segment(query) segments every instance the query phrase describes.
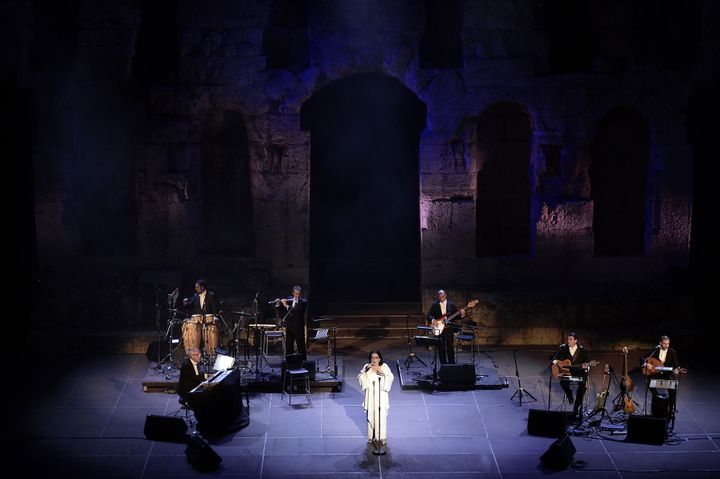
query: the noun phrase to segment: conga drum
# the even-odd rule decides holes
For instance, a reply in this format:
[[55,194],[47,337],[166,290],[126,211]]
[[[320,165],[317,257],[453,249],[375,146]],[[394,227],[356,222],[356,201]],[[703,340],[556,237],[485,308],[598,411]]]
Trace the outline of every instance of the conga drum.
[[206,355],[215,355],[215,349],[219,347],[220,340],[219,329],[215,322],[208,324],[206,323],[203,330],[204,348]]
[[191,347],[199,348],[200,344],[201,336],[201,324],[195,322],[191,319],[183,321],[182,327],[182,336],[184,349],[187,351]]

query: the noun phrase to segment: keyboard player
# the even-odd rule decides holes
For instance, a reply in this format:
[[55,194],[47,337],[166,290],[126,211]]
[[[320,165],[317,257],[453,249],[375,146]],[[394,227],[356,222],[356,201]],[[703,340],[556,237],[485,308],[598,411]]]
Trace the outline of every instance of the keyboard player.
[[199,349],[195,347],[190,347],[187,352],[188,356],[184,361],[181,367],[178,387],[177,391],[182,401],[187,401],[189,392],[197,386],[204,380],[204,376],[200,371],[200,361],[201,353]]

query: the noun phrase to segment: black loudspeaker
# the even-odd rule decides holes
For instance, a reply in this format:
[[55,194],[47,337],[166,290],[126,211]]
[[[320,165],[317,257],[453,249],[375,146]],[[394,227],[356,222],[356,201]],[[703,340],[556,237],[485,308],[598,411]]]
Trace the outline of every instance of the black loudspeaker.
[[457,386],[474,387],[476,376],[474,364],[442,364],[439,373],[439,378],[443,387],[452,386]]
[[539,458],[545,468],[557,470],[563,470],[567,468],[572,461],[576,450],[569,436],[565,435],[551,444],[547,451]]
[[628,417],[627,426],[627,434],[625,440],[629,442],[648,444],[661,445],[665,442],[667,431],[667,420],[664,418],[658,418],[647,416],[636,416],[632,415]]
[[187,442],[187,425],[183,418],[153,415],[147,415],[144,427],[144,434],[147,439],[154,440],[172,442]]
[[555,411],[550,411],[538,409],[530,409],[528,419],[528,434],[533,435],[551,437],[560,437],[564,435],[566,427],[573,422],[573,415],[571,412]]
[[185,451],[188,460],[193,467],[199,471],[210,471],[216,468],[222,462],[222,458],[213,450],[206,439],[201,434],[193,434]]
[[651,415],[656,418],[668,418],[670,409],[670,399],[666,396],[662,397],[658,396],[653,396],[651,406]]

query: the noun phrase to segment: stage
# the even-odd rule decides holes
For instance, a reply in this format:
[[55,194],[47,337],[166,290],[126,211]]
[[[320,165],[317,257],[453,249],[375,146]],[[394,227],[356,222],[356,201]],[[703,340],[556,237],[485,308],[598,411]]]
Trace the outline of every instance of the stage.
[[[354,377],[367,360],[367,349],[380,348],[389,365],[403,364],[408,354],[406,348],[368,341],[366,347],[341,351],[345,381],[341,392],[313,389],[309,406],[293,407],[277,392],[249,393],[249,426],[210,444],[223,461],[213,475],[221,477],[421,477],[448,473],[454,477],[533,477],[549,473],[538,460],[555,439],[527,434],[529,409],[547,410],[562,410],[560,386],[551,383],[552,394],[548,397],[547,350],[517,350],[519,377],[516,373],[512,349],[484,349],[481,355],[492,360],[498,376],[509,387],[457,391],[405,390],[397,375],[391,391],[388,424],[388,455],[375,457],[366,442],[365,414],[361,406],[363,396]],[[182,415],[176,394],[143,392],[150,363],[143,354],[85,356],[29,358],[28,373],[16,385],[18,395],[3,411],[10,416],[5,423],[6,462],[15,461],[22,469],[15,477],[44,477],[51,469],[56,477],[122,477],[126,478],[195,477],[201,475],[188,463],[184,444],[148,440],[142,435],[147,415]],[[577,450],[568,471],[587,477],[674,477],[681,469],[684,478],[715,477],[720,473],[720,384],[718,373],[685,353],[689,365],[695,365],[683,379],[678,395],[679,408],[673,436],[662,446],[625,442],[622,428],[589,428],[569,437]],[[602,366],[591,370],[586,406],[591,409],[603,377]],[[618,369],[622,357],[615,352],[595,353],[593,357]],[[644,388],[638,370],[632,370],[636,397],[642,409]],[[537,400],[524,395],[522,405],[517,400],[518,377],[524,389]],[[609,392],[608,409],[617,391],[614,382]]]

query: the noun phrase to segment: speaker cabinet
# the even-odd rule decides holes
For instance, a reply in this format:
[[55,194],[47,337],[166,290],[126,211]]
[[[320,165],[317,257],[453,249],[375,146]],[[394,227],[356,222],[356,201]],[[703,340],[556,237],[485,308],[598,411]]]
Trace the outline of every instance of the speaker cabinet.
[[572,423],[574,415],[570,412],[556,411],[550,411],[538,409],[530,409],[528,417],[528,433],[532,435],[550,437],[560,437],[564,435],[566,427]]
[[476,376],[474,364],[442,364],[439,373],[440,382],[443,388],[452,387],[465,387],[470,388],[474,387]]
[[667,432],[667,420],[664,418],[658,418],[647,416],[636,416],[632,415],[628,417],[627,426],[627,434],[625,440],[629,442],[658,445],[662,445],[665,441]]
[[572,461],[576,450],[569,436],[565,435],[564,436],[556,440],[540,458],[540,460],[544,467],[555,470],[563,470],[567,468]]
[[222,462],[222,458],[213,450],[206,439],[201,434],[193,434],[185,451],[187,458],[190,463],[196,470],[204,472],[214,470]]
[[187,425],[183,418],[153,415],[147,415],[144,427],[144,434],[147,439],[170,442],[187,442]]

